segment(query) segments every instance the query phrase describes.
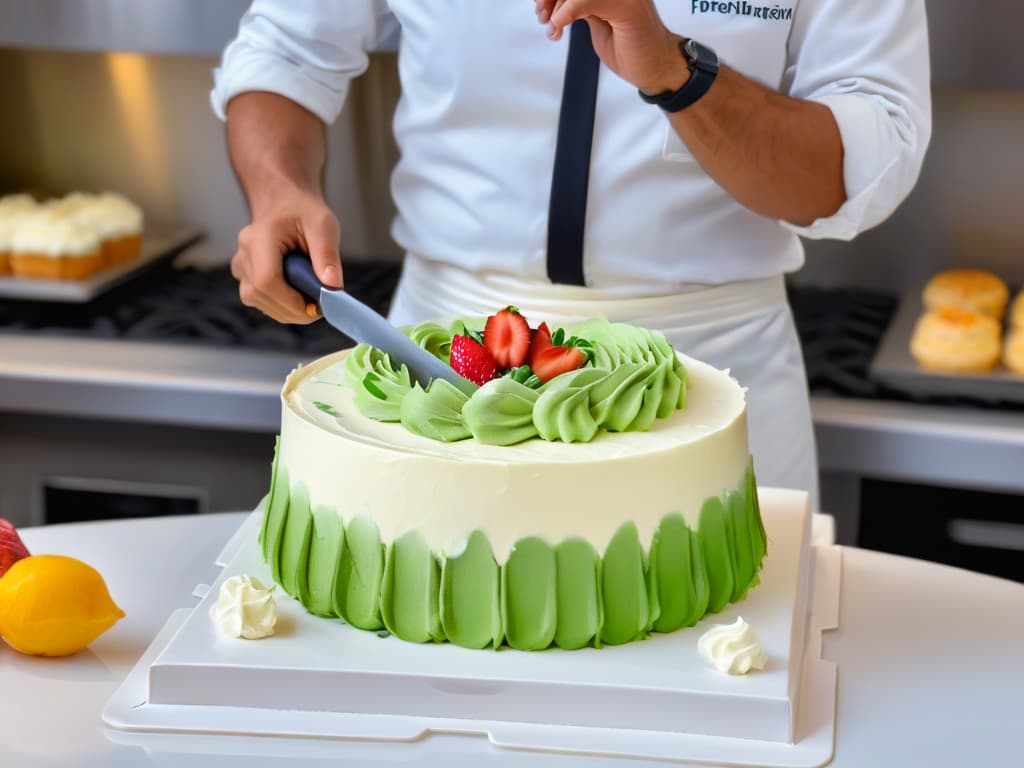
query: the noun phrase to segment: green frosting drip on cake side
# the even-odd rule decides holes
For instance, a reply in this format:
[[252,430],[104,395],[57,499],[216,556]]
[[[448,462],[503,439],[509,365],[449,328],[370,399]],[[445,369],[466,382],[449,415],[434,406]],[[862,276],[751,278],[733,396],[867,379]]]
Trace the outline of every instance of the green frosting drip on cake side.
[[[364,416],[379,421],[399,421],[411,432],[432,439],[449,442],[472,437],[483,444],[510,445],[536,437],[567,442],[589,442],[602,429],[610,431],[641,431],[649,429],[656,418],[665,418],[686,404],[686,371],[662,333],[598,318],[571,329],[571,334],[591,341],[594,360],[583,368],[557,376],[534,390],[506,376],[490,381],[468,398],[445,381],[435,380],[425,390],[413,384],[405,366],[396,371],[387,355],[365,344],[355,347],[344,362],[345,382],[354,391],[355,403]],[[414,342],[448,363],[452,337],[470,327],[478,327],[479,321],[458,320],[448,330],[435,323],[425,323],[404,329]]]
[[749,467],[737,488],[703,503],[696,528],[691,528],[680,514],[665,515],[649,543],[641,541],[634,523],[623,523],[602,554],[582,539],[570,539],[554,544],[530,536],[517,541],[506,563],[499,567],[484,533],[472,531],[462,552],[449,558],[431,550],[421,532],[409,531],[385,547],[372,520],[358,515],[344,524],[338,510],[312,504],[303,484],[290,484],[288,471],[275,462],[260,535],[263,553],[276,582],[315,615],[338,618],[365,630],[385,628],[394,635],[410,642],[451,642],[469,648],[509,646],[520,650],[538,650],[553,646],[568,649],[631,642],[654,632],[668,632],[697,623],[701,618],[745,597],[755,584],[768,546],[759,510],[753,471]]

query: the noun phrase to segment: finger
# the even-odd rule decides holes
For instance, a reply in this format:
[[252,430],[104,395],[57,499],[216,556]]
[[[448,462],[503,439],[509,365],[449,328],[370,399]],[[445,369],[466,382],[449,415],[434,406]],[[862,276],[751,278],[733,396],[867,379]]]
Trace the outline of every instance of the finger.
[[[560,38],[563,29],[571,24],[578,19],[587,16],[586,3],[579,0],[557,0],[552,10],[550,18],[550,22],[553,28],[553,34],[557,34]],[[552,39],[558,39],[556,36]]]
[[270,239],[263,239],[250,250],[246,278],[241,285],[249,287],[251,296],[255,301],[255,306],[265,313],[282,322],[308,324],[310,320],[305,311],[307,300],[284,281],[281,250]]
[[586,19],[591,32],[592,44],[595,50],[600,56],[610,48],[613,35],[613,28],[608,22],[592,16]]
[[536,0],[535,4],[536,8],[537,19],[540,24],[547,24],[550,19],[552,11],[555,5],[555,0]]
[[302,223],[303,235],[316,275],[325,286],[332,288],[340,288],[343,284],[343,275],[339,250],[339,226],[336,218],[329,210],[325,209]]

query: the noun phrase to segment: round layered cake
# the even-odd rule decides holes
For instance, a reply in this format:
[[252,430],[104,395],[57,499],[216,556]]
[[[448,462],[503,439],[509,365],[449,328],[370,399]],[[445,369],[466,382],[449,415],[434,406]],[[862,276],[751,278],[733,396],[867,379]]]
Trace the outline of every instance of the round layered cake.
[[[687,626],[741,598],[756,584],[766,545],[748,447],[744,390],[726,373],[675,352],[659,333],[599,320],[574,328],[565,349],[578,345],[588,353],[579,367],[539,381],[526,366],[513,367],[468,395],[443,380],[422,388],[382,353],[367,346],[325,357],[290,374],[282,393],[282,426],[260,539],[274,579],[311,612],[369,630],[383,630],[412,642],[449,641],[466,647],[565,648],[619,644]],[[408,330],[419,344],[448,362],[454,341],[471,323],[460,321],[447,328],[431,323]]]

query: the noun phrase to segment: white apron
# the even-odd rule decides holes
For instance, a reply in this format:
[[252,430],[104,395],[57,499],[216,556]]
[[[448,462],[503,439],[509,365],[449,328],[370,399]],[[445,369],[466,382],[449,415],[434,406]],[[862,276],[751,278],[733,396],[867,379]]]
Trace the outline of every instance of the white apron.
[[755,470],[760,485],[807,490],[811,495],[813,510],[818,508],[818,474],[808,392],[801,350],[786,297],[782,276],[715,286],[696,285],[678,294],[637,298],[589,288],[541,283],[497,272],[472,273],[450,265],[431,261],[409,254],[390,310],[390,320],[398,325],[459,316],[486,316],[511,303],[534,323],[569,324],[602,315],[614,322],[630,322],[662,331],[677,350],[722,369],[727,369],[748,391],[748,429]]

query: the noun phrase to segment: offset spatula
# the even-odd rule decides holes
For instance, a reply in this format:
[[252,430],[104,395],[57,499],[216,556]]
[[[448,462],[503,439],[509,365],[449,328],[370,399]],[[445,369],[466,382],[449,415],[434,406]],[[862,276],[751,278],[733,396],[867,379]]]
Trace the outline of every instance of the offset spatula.
[[316,276],[308,255],[298,251],[290,251],[284,255],[283,269],[286,282],[310,300],[318,303],[325,318],[330,324],[359,343],[367,343],[388,354],[394,363],[406,365],[413,379],[425,388],[432,379],[445,379],[470,396],[478,387],[440,360],[416,344],[392,325],[381,315],[343,290],[324,287]]

